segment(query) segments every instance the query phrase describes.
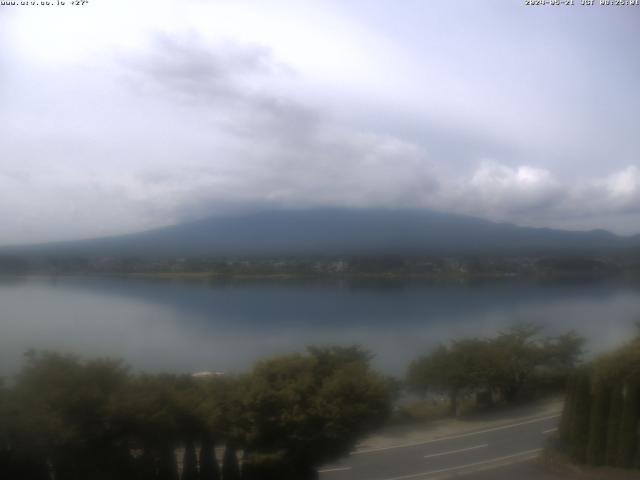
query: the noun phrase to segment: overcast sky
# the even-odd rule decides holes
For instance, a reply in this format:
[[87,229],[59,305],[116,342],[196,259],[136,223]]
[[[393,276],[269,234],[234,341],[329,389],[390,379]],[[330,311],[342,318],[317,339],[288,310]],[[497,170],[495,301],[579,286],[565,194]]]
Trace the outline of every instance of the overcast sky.
[[201,217],[270,208],[295,208],[311,206],[414,207],[469,214],[518,224],[578,229],[605,228],[621,233],[640,233],[640,57],[638,50],[640,7],[525,7],[523,1],[331,0],[304,1],[185,0],[91,0],[86,6],[0,6],[0,245],[88,237],[142,230]]

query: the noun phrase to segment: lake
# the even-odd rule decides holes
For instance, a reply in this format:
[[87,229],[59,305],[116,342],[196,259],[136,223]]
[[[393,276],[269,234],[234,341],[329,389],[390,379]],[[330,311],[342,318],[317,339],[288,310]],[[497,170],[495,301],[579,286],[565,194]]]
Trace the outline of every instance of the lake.
[[152,371],[192,372],[201,371],[239,372],[247,370],[255,360],[265,356],[302,350],[306,345],[343,344],[360,344],[375,353],[375,366],[387,373],[401,375],[410,361],[439,343],[461,336],[490,335],[516,322],[535,322],[544,325],[549,335],[574,329],[588,338],[587,348],[591,355],[620,344],[635,333],[634,322],[640,318],[640,284],[614,281],[550,282],[527,280],[427,283],[414,281],[324,281],[218,282],[109,277],[5,278],[0,278],[0,375],[12,374],[21,363],[22,354],[30,348],[55,350],[89,356],[120,357],[136,369]]

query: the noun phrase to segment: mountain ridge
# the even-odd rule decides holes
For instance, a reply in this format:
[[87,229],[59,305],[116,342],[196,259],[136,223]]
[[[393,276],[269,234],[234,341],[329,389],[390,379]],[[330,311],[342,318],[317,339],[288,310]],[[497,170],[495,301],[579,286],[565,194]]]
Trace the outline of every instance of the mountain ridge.
[[624,237],[605,230],[575,231],[546,228],[522,227],[509,223],[498,223],[475,217],[414,209],[397,209],[315,208],[291,210],[266,210],[240,215],[208,218],[131,234],[90,239],[0,248],[0,253],[78,256],[174,256],[277,255],[373,254],[478,253],[572,251],[605,251],[640,246],[640,235]]

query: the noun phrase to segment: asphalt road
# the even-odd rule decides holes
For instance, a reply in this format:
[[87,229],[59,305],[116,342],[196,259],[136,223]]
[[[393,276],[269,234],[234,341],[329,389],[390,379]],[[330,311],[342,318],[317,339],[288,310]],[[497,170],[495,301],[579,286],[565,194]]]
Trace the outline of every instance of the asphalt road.
[[431,480],[469,474],[469,478],[518,478],[518,480],[531,480],[541,478],[530,460],[538,456],[543,446],[546,437],[556,430],[559,415],[548,415],[540,417],[521,419],[509,424],[477,431],[468,432],[425,442],[353,453],[342,461],[332,465],[325,466],[320,471],[320,480]]

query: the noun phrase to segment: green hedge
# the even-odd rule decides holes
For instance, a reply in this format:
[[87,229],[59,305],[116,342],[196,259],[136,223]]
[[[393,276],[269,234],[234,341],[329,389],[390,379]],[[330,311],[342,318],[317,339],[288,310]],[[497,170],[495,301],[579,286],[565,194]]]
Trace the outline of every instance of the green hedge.
[[613,353],[602,357],[575,373],[568,383],[568,389],[563,413],[560,424],[560,438],[567,452],[574,461],[595,466],[606,465],[628,468],[640,468],[640,338]]

